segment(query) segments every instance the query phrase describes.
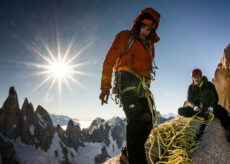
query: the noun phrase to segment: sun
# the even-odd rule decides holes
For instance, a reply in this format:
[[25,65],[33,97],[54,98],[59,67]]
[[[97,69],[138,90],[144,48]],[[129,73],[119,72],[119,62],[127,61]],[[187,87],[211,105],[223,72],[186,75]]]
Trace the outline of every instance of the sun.
[[73,73],[73,71],[70,67],[69,65],[62,61],[58,62],[51,63],[51,64],[48,69],[52,75],[58,78],[64,78],[71,74],[72,71]]
[[[75,47],[73,48],[73,42],[72,42],[65,47],[61,47],[61,45],[59,39],[57,39],[57,49],[54,51],[52,51],[48,44],[41,40],[42,45],[43,49],[39,46],[34,45],[30,47],[34,54],[40,58],[40,62],[38,63],[26,62],[20,62],[23,64],[34,67],[35,68],[39,70],[37,72],[32,74],[32,76],[43,77],[41,82],[31,91],[31,94],[38,90],[40,88],[45,84],[49,83],[49,86],[47,90],[46,97],[49,96],[50,91],[51,91],[55,84],[58,85],[58,90],[60,95],[62,92],[63,83],[73,94],[73,90],[71,86],[71,83],[79,86],[84,89],[88,91],[87,87],[86,87],[76,80],[75,75],[91,75],[91,74],[84,72],[79,71],[78,68],[85,65],[92,63],[92,61],[88,61],[82,62],[81,63],[77,62],[77,57],[83,53],[85,49],[86,49],[93,43],[91,42],[90,42],[80,49],[78,51],[72,52],[71,49],[76,49]],[[61,48],[66,50],[61,52]],[[41,60],[43,64],[39,64],[41,63]]]

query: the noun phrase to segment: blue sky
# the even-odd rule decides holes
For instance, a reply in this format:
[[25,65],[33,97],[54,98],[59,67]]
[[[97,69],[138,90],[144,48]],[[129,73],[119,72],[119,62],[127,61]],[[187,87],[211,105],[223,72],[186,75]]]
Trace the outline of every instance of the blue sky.
[[[14,0],[10,1],[1,1],[0,8],[0,92],[0,107],[8,95],[8,90],[10,86],[15,86],[21,107],[25,97],[33,104],[35,109],[39,105],[43,106],[50,113],[67,115],[74,118],[89,120],[96,118],[94,117],[110,118],[116,115],[120,116],[124,116],[123,111],[110,99],[108,105],[101,106],[99,99],[101,71],[103,60],[116,34],[122,30],[129,29],[134,19],[141,10],[147,7],[151,7],[158,11],[161,15],[161,21],[157,32],[161,39],[155,46],[155,61],[160,70],[157,70],[156,80],[152,82],[151,90],[153,93],[158,111],[162,113],[167,113],[171,112],[177,114],[177,109],[184,104],[182,103],[186,100],[187,88],[191,81],[190,74],[193,68],[201,68],[204,74],[211,80],[227,43],[230,43],[230,24],[229,19],[230,13],[228,0],[222,0],[139,0],[70,0],[66,1],[62,0],[39,1],[39,0]],[[72,43],[72,47],[68,56],[73,56],[77,53],[79,54],[72,64],[89,63],[76,68],[77,70],[91,75],[73,75],[73,78],[79,82],[83,87],[81,87],[70,80],[71,92],[65,84],[62,87],[61,95],[58,91],[58,84],[56,83],[46,96],[52,79],[48,81],[33,93],[32,91],[47,77],[43,76],[30,76],[42,70],[35,67],[24,64],[25,62],[36,63],[45,65],[46,63],[40,56],[33,51],[33,47],[44,55],[49,56],[43,44],[44,43],[50,48],[53,54],[57,56],[57,37],[59,41],[61,55],[63,55],[69,44]]]

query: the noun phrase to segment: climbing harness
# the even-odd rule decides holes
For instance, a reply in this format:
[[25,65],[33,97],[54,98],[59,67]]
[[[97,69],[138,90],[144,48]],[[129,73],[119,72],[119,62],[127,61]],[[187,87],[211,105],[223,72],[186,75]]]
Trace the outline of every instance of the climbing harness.
[[[150,112],[151,112],[152,118],[152,125],[154,129],[155,117],[155,116],[157,117],[157,121],[158,123],[158,118],[155,104],[153,95],[149,89],[150,81],[141,75],[130,70],[125,70],[130,73],[139,79],[139,84],[136,86],[131,86],[124,88],[121,92],[121,96],[125,93],[132,90],[133,91],[139,96],[137,97],[145,97],[147,99]],[[151,100],[152,98],[152,102]]]
[[[134,35],[132,32],[133,31],[130,31],[130,35],[127,46],[124,52],[124,53],[121,54],[117,61],[113,70],[114,74],[113,75],[114,80],[113,83],[113,87],[111,95],[111,99],[115,101],[116,104],[121,104],[118,106],[122,107],[122,105],[120,101],[121,95],[124,91],[121,91],[120,84],[120,73],[118,71],[118,67],[121,59],[128,51],[132,46],[135,40]],[[156,69],[158,69],[158,68],[155,63],[155,62],[152,57],[152,49],[151,42],[149,42],[149,47],[144,44],[144,45],[149,52],[151,60],[150,73],[150,80],[148,82],[149,86],[151,80],[155,80],[156,73]],[[123,69],[121,70],[130,71],[127,69]],[[131,72],[135,75],[138,73],[136,73]],[[138,76],[140,75],[137,75],[139,79],[142,79]],[[113,95],[114,93],[115,97],[113,99]]]

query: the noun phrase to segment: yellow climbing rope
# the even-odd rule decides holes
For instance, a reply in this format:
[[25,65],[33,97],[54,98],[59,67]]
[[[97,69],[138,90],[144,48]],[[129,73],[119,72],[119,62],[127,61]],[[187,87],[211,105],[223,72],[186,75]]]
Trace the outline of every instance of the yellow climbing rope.
[[208,120],[204,120],[204,119],[196,116],[189,118],[180,117],[162,125],[158,126],[154,129],[152,131],[150,135],[150,140],[146,142],[151,143],[150,146],[148,153],[148,158],[151,164],[167,164],[193,164],[190,155],[198,146],[199,145],[199,141],[197,141],[196,136],[199,131],[199,128],[194,125],[198,124],[202,124],[207,125],[210,121],[214,119],[214,114],[210,112],[208,112]]

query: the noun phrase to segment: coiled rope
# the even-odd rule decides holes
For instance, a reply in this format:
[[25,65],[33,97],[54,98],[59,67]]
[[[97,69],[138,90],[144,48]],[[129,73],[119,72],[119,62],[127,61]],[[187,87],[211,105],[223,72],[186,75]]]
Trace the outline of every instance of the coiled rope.
[[[208,123],[214,119],[214,114],[210,112],[208,112],[208,120],[204,120],[203,118],[197,117],[197,115],[193,116],[194,117],[188,118],[180,117],[171,121],[168,123],[158,126],[158,122],[155,129],[153,129],[150,135],[150,140],[151,144],[148,153],[148,158],[151,164],[167,164],[193,164],[190,154],[198,147],[199,143],[199,141],[197,141],[197,134],[201,130],[194,125],[198,124],[202,125],[207,125]],[[147,148],[148,150],[148,145]]]

